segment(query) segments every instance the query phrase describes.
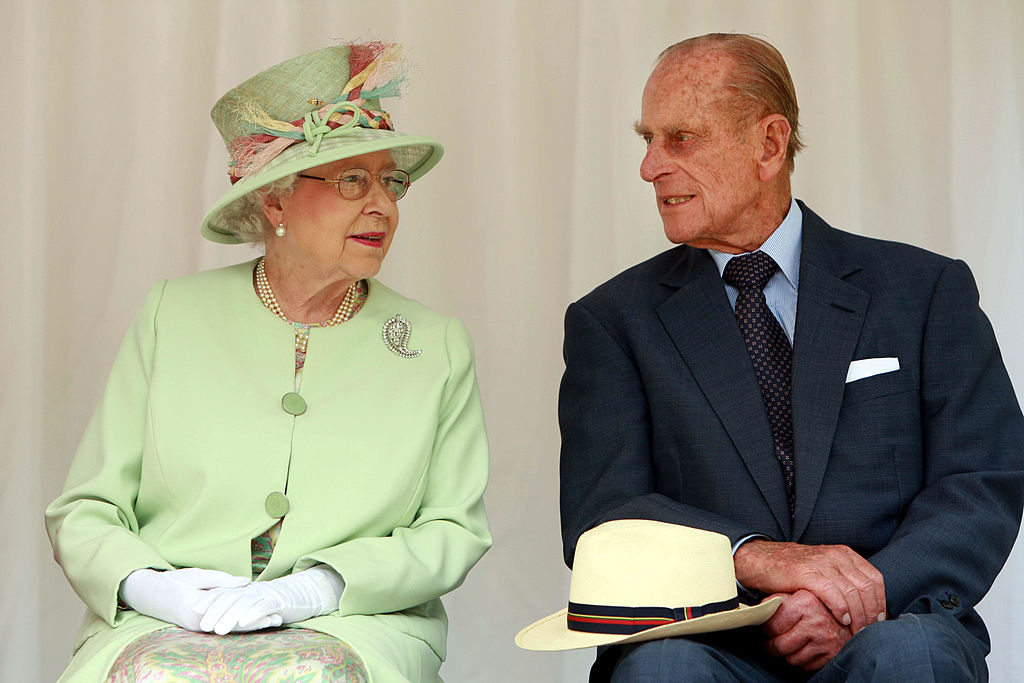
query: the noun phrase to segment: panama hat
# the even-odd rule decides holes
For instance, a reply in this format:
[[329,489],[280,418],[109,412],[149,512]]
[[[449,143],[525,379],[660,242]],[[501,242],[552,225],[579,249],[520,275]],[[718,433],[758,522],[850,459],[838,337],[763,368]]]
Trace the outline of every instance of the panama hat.
[[210,114],[224,141],[231,158],[229,170],[232,186],[209,211],[201,223],[201,234],[211,241],[228,244],[242,241],[219,222],[223,208],[252,191],[291,174],[337,160],[383,150],[390,151],[398,167],[408,172],[414,182],[439,161],[444,149],[436,140],[395,132],[389,114],[380,108],[380,98],[397,96],[406,78],[401,45],[375,43],[334,46],[296,57],[265,70],[229,91],[214,106]]
[[723,534],[650,520],[629,519],[606,522],[582,534],[577,544],[569,594],[569,606],[524,628],[515,638],[516,645],[524,649],[544,651],[565,650],[634,642],[717,631],[761,624],[772,616],[782,601],[777,597],[750,607],[739,602],[730,542]]

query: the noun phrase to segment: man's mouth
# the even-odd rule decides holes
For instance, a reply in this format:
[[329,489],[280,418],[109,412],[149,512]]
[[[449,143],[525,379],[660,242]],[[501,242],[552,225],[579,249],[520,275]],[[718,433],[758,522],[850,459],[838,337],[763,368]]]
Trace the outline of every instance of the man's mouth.
[[687,202],[692,199],[695,195],[684,195],[680,196],[676,196],[666,197],[662,202],[668,205],[674,205],[681,204]]

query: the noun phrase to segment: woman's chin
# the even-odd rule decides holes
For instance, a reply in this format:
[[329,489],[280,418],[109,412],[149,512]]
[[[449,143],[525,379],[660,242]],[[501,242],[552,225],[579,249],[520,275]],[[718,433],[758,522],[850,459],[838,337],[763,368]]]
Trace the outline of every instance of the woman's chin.
[[357,263],[348,263],[342,262],[338,264],[339,270],[352,279],[359,280],[371,278],[377,275],[381,268],[383,258],[360,259]]

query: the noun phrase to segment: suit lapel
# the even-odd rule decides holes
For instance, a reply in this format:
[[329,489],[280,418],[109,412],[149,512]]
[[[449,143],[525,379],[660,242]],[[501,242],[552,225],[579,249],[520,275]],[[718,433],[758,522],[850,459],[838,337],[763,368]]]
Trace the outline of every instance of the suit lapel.
[[796,516],[792,539],[798,540],[807,527],[821,486],[832,445],[845,386],[845,378],[858,340],[870,297],[867,292],[843,280],[860,269],[839,239],[840,234],[802,204],[803,215],[803,236],[793,361],[792,390],[796,479]]
[[769,424],[749,355],[742,338],[718,271],[709,255],[705,251],[687,248],[661,283],[679,289],[656,309],[665,328],[711,406],[721,421],[779,525],[788,534],[791,524],[782,473],[773,453],[773,442]]

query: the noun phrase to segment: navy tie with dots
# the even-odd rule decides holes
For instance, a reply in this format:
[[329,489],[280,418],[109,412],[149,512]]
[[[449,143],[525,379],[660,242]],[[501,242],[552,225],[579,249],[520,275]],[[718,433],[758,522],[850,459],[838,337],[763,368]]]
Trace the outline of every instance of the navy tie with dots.
[[767,413],[773,437],[775,457],[782,467],[788,499],[791,520],[795,515],[792,402],[791,395],[792,349],[784,331],[766,303],[763,288],[778,269],[778,265],[768,254],[759,251],[732,258],[723,269],[723,280],[739,290],[735,306],[735,314],[753,365]]

